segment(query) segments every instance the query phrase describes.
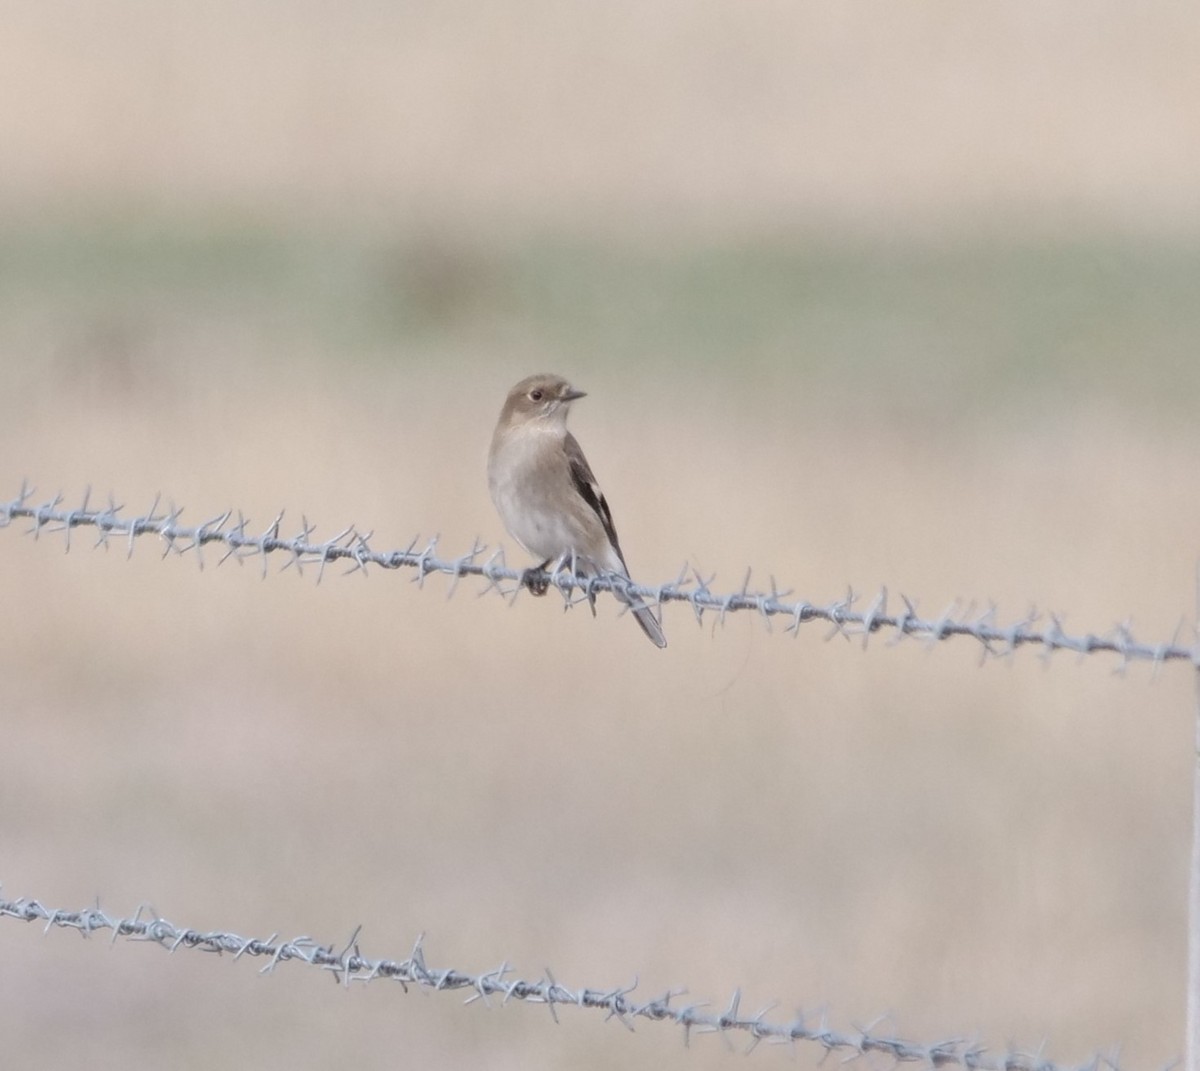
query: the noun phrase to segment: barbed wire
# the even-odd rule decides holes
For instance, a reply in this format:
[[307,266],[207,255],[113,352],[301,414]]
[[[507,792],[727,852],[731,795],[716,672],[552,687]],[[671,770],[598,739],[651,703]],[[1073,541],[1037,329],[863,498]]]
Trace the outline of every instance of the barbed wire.
[[764,1040],[771,1044],[812,1045],[845,1061],[874,1054],[890,1059],[896,1064],[916,1063],[929,1068],[959,1067],[974,1071],[1121,1071],[1115,1057],[1098,1053],[1081,1065],[1060,1064],[1033,1053],[1010,1049],[994,1053],[969,1038],[958,1036],[927,1044],[876,1031],[878,1023],[844,1032],[831,1027],[824,1012],[811,1017],[799,1010],[789,1021],[772,1021],[766,1017],[778,1004],[772,1003],[750,1016],[741,1011],[742,992],[736,989],[724,1011],[706,1011],[709,1002],[678,1003],[688,992],[677,988],[645,1001],[633,998],[639,981],[617,988],[573,988],[560,983],[547,968],[536,981],[510,977],[515,969],[506,961],[493,970],[478,973],[427,965],[422,933],[406,957],[395,959],[374,959],[360,952],[358,926],[343,946],[323,945],[306,935],[280,941],[278,932],[262,939],[241,937],[234,933],[179,927],[142,906],[130,917],[110,916],[96,906],[74,911],[46,908],[38,900],[0,898],[0,918],[45,923],[44,934],[55,928],[76,930],[84,937],[110,929],[112,945],[119,938],[156,943],[171,952],[189,949],[266,959],[259,973],[271,974],[284,962],[296,961],[331,973],[342,986],[385,979],[434,991],[471,991],[465,1003],[498,997],[503,1005],[513,1000],[545,1005],[558,1023],[557,1006],[571,1006],[605,1013],[632,1031],[637,1020],[674,1023],[682,1028],[686,1046],[693,1033],[743,1034],[749,1038],[747,1054]]
[[641,602],[621,603],[621,610],[679,602],[688,604],[699,623],[708,612],[722,625],[729,614],[747,611],[758,614],[769,629],[776,618],[787,622],[784,632],[797,635],[802,625],[826,622],[830,627],[826,638],[860,636],[865,644],[875,633],[892,632],[891,643],[910,637],[934,644],[957,637],[971,637],[980,644],[981,659],[1010,657],[1022,646],[1040,647],[1047,657],[1058,651],[1071,651],[1082,657],[1106,652],[1119,656],[1118,672],[1134,661],[1151,661],[1156,672],[1165,662],[1186,661],[1200,668],[1200,642],[1190,647],[1178,642],[1186,623],[1181,619],[1170,641],[1154,644],[1137,641],[1127,620],[1103,632],[1068,633],[1059,614],[1031,610],[1023,618],[1005,625],[998,622],[998,608],[991,602],[983,609],[957,601],[936,617],[921,617],[914,602],[901,594],[902,611],[889,611],[886,587],[869,600],[851,590],[843,597],[825,605],[791,597],[794,589],[780,590],[772,576],[769,590],[751,590],[749,570],[738,591],[714,591],[715,574],[706,577],[686,563],[676,578],[658,585],[639,584],[614,575],[585,576],[566,566],[551,572],[515,569],[506,564],[502,547],[491,551],[477,539],[465,555],[439,558],[437,535],[422,544],[416,538],[403,550],[376,551],[370,546],[374,533],[349,526],[325,541],[315,539],[316,526],[303,517],[296,535],[283,535],[283,511],[262,531],[254,535],[242,511],[227,511],[197,525],[181,524],[182,507],[164,507],[158,494],[146,513],[122,516],[123,507],[110,497],[105,508],[92,508],[90,489],[77,509],[64,508],[61,493],[40,504],[31,504],[35,490],[24,483],[17,497],[0,505],[0,529],[18,520],[30,520],[32,536],[61,531],[70,550],[72,532],[84,527],[97,529],[95,547],[107,547],[120,538],[131,557],[137,538],[154,534],[164,542],[163,556],[195,552],[201,570],[205,567],[204,548],[217,543],[226,549],[217,563],[259,557],[265,578],[270,554],[283,554],[287,560],[282,568],[315,566],[318,584],[331,564],[347,563],[349,572],[365,572],[370,567],[416,570],[413,580],[421,586],[432,573],[451,577],[448,595],[453,595],[462,577],[480,577],[488,582],[484,590],[512,598],[529,583],[556,588],[568,607],[584,600],[594,605],[596,593],[619,591]]
[[[921,618],[914,603],[901,595],[902,612],[889,612],[886,588],[864,605],[855,592],[826,605],[791,599],[792,590],[780,590],[772,577],[769,591],[751,590],[749,571],[739,590],[723,593],[713,590],[714,578],[685,566],[676,579],[657,586],[640,585],[619,577],[578,575],[572,562],[550,573],[508,568],[501,548],[491,551],[476,539],[466,555],[439,557],[437,537],[401,550],[375,551],[370,544],[374,534],[350,526],[322,541],[305,517],[295,535],[283,535],[283,512],[257,534],[241,512],[228,511],[196,525],[182,524],[182,510],[156,497],[147,512],[127,515],[111,496],[104,508],[93,508],[87,492],[78,508],[65,508],[62,494],[35,505],[33,489],[24,483],[15,499],[0,504],[0,528],[28,519],[30,535],[63,533],[68,552],[76,529],[95,529],[95,548],[121,543],[131,557],[137,539],[151,534],[161,539],[163,556],[194,553],[202,570],[205,566],[204,548],[216,545],[224,549],[216,564],[259,557],[265,578],[270,554],[283,555],[283,569],[315,567],[318,584],[331,564],[345,564],[348,572],[410,568],[420,587],[432,573],[450,577],[448,595],[453,595],[463,576],[486,580],[481,595],[493,592],[512,599],[530,582],[555,587],[568,607],[586,599],[593,604],[597,593],[617,591],[651,606],[686,601],[699,623],[708,612],[721,624],[731,612],[755,611],[769,628],[776,617],[788,622],[785,631],[797,634],[803,624],[824,622],[830,627],[826,638],[862,636],[864,646],[875,633],[890,631],[893,644],[909,636],[931,644],[966,635],[979,642],[982,658],[1011,656],[1022,646],[1040,647],[1045,658],[1062,649],[1083,656],[1104,652],[1117,655],[1121,671],[1132,661],[1150,661],[1156,670],[1168,661],[1188,661],[1200,668],[1200,644],[1190,648],[1177,642],[1184,623],[1167,643],[1147,644],[1136,640],[1127,621],[1104,633],[1069,634],[1058,615],[1032,612],[1013,624],[1000,625],[994,604],[979,612],[956,603],[937,618]],[[77,911],[49,909],[36,900],[0,898],[0,917],[74,930],[86,937],[103,929],[128,940],[153,942],[173,952],[186,948],[265,959],[262,974],[292,960],[330,972],[342,985],[386,979],[430,990],[468,991],[466,1003],[517,1000],[546,1006],[557,1023],[559,1005],[601,1011],[632,1031],[637,1020],[676,1023],[688,1044],[693,1033],[738,1034],[748,1039],[747,1053],[760,1043],[813,1046],[844,1061],[872,1055],[903,1064],[985,1071],[1120,1071],[1115,1056],[1097,1054],[1081,1065],[1058,1064],[1040,1055],[1011,1048],[997,1053],[962,1035],[926,1044],[878,1030],[878,1023],[842,1031],[830,1026],[825,1013],[770,1020],[775,1002],[748,1016],[741,1011],[742,992],[736,989],[724,1011],[711,1011],[708,1002],[682,1002],[686,989],[673,989],[646,1001],[634,997],[638,982],[618,988],[573,988],[559,983],[549,969],[535,980],[516,978],[509,963],[480,973],[427,965],[422,934],[403,959],[373,959],[359,949],[360,926],[340,949],[303,936],[281,941],[278,933],[262,939],[180,927],[141,906],[131,917],[109,916],[97,905]]]

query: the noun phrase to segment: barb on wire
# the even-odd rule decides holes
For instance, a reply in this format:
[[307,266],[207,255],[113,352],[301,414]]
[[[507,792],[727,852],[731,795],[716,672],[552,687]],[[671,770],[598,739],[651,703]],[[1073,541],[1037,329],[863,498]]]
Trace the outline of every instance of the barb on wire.
[[263,959],[260,973],[271,974],[283,963],[294,961],[329,972],[342,986],[385,979],[399,982],[406,993],[410,985],[436,991],[465,991],[467,1003],[498,998],[502,1005],[514,1000],[545,1005],[558,1022],[556,1006],[573,1006],[603,1013],[632,1031],[637,1020],[674,1023],[683,1029],[685,1045],[693,1033],[743,1034],[748,1038],[747,1053],[763,1041],[773,1044],[810,1045],[847,1060],[876,1053],[897,1063],[917,1063],[929,1068],[958,1067],[973,1071],[1120,1071],[1115,1057],[1097,1054],[1082,1065],[1056,1064],[1040,1054],[1014,1050],[992,1053],[974,1041],[956,1037],[927,1044],[876,1031],[874,1026],[843,1031],[830,1027],[824,1014],[809,1016],[799,1010],[789,1021],[768,1019],[772,1004],[750,1015],[741,1011],[741,990],[735,990],[725,1010],[709,1011],[707,1002],[678,1003],[687,990],[673,989],[644,1001],[634,997],[638,982],[611,988],[573,988],[558,982],[548,969],[537,980],[518,979],[507,961],[491,971],[475,972],[429,966],[421,934],[407,955],[396,959],[374,959],[360,951],[358,927],[340,949],[318,943],[308,935],[280,941],[278,934],[258,940],[219,930],[202,931],[178,926],[141,908],[129,917],[111,916],[96,906],[74,911],[47,908],[36,900],[0,898],[0,918],[44,923],[45,934],[54,928],[73,929],[85,937],[110,930],[112,944],[119,938],[156,943],[171,952],[190,949]]
[[[487,582],[481,594],[493,591],[512,599],[528,582],[557,588],[567,606],[594,598],[595,592],[619,592],[634,598],[633,606],[687,603],[700,623],[709,612],[722,624],[729,613],[749,611],[759,615],[769,627],[776,617],[786,622],[785,632],[797,635],[804,624],[827,623],[827,638],[861,636],[864,644],[876,633],[891,632],[893,643],[910,636],[933,644],[961,636],[977,640],[983,657],[1006,657],[1025,645],[1040,648],[1046,656],[1066,650],[1082,657],[1099,653],[1116,654],[1120,670],[1133,661],[1150,661],[1156,670],[1167,662],[1186,661],[1200,668],[1200,646],[1178,643],[1179,627],[1171,641],[1154,644],[1137,641],[1127,621],[1104,632],[1069,633],[1059,615],[1031,612],[1011,624],[999,624],[997,607],[953,604],[937,617],[922,617],[913,601],[901,594],[902,609],[889,610],[887,588],[865,602],[854,590],[826,605],[791,598],[791,589],[780,590],[772,577],[769,591],[751,589],[749,572],[740,588],[725,594],[712,589],[715,578],[686,566],[675,579],[656,586],[638,584],[615,575],[585,576],[563,568],[547,573],[509,568],[499,548],[484,558],[488,548],[476,540],[469,551],[455,557],[439,557],[437,535],[423,544],[415,538],[405,550],[375,551],[369,543],[374,534],[349,526],[327,540],[316,540],[314,527],[304,517],[297,535],[283,535],[283,512],[257,535],[241,512],[227,511],[196,525],[181,524],[182,508],[166,508],[158,495],[146,513],[122,515],[123,507],[110,498],[105,508],[91,506],[89,492],[78,509],[64,508],[62,494],[36,505],[33,489],[24,484],[16,498],[0,504],[0,528],[27,520],[35,540],[44,533],[63,532],[69,550],[74,529],[95,528],[95,546],[107,548],[119,539],[131,556],[136,538],[153,534],[163,542],[163,556],[193,552],[203,569],[203,547],[218,543],[226,549],[218,562],[260,557],[265,577],[268,555],[281,554],[285,568],[316,565],[318,583],[332,564],[345,563],[347,572],[366,572],[371,565],[387,570],[412,569],[419,586],[433,573],[450,577],[449,595],[464,577],[479,577]],[[631,609],[623,600],[622,613]]]

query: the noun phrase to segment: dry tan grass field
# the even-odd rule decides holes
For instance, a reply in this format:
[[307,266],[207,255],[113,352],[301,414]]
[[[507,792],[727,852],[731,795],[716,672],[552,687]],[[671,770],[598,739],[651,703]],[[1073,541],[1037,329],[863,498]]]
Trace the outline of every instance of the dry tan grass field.
[[[354,521],[384,550],[438,533],[448,555],[481,538],[522,562],[487,501],[483,453],[505,389],[528,371],[561,370],[589,392],[571,421],[609,495],[635,576],[658,583],[689,562],[727,589],[772,578],[814,602],[886,587],[936,614],[956,599],[997,602],[1004,622],[1037,607],[1065,613],[1067,629],[1104,630],[1129,615],[1140,639],[1163,641],[1196,606],[1200,252],[1191,197],[1200,174],[1195,67],[1178,56],[1197,28],[1175,9],[1103,10],[1081,29],[1066,6],[816,9],[611,5],[589,16],[537,3],[505,16],[466,5],[284,9],[266,1],[184,13],[167,4],[15,5],[0,76],[32,91],[0,94],[6,161],[0,241],[0,499],[29,479],[45,493],[113,495],[140,511],[161,491],[196,521],[238,508],[264,527],[281,507],[327,535]],[[925,1041],[965,1034],[1075,1063],[1119,1045],[1122,1067],[1160,1066],[1181,1053],[1194,692],[1191,672],[1025,653],[981,666],[973,641],[851,644],[808,625],[795,639],[744,614],[719,627],[670,606],[660,652],[603,597],[596,616],[523,595],[512,604],[397,573],[314,578],[168,556],[147,539],[132,556],[23,534],[0,529],[0,873],[4,896],[129,913],[144,902],[182,926],[343,942],[360,923],[363,952],[400,959],[423,931],[430,965],[553,974],[567,986],[688,987],[690,1000],[796,1009]],[[740,1060],[720,1040],[643,1022],[633,1034],[583,1011],[472,1005],[379,982],[345,991],[298,964],[263,979],[254,964],[0,923],[0,1048],[9,1067],[251,1066],[723,1067]],[[790,1058],[765,1047],[749,1058],[765,1068]]]

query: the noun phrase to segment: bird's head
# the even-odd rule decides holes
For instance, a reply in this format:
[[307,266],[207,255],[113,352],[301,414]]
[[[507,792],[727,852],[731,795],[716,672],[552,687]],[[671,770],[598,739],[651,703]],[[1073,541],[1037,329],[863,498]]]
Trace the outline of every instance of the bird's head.
[[585,392],[575,389],[567,380],[560,376],[542,373],[530,376],[515,385],[508,394],[501,416],[501,422],[513,426],[533,421],[544,422],[553,426],[564,426],[571,402],[585,396]]

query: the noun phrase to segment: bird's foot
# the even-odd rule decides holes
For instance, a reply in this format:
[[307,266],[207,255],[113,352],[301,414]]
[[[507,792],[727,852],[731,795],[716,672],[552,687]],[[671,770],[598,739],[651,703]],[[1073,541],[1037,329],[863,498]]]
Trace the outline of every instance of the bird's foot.
[[550,564],[549,560],[535,567],[528,568],[523,571],[521,578],[521,585],[527,588],[532,595],[540,597],[545,595],[549,588],[550,580],[545,574],[546,566]]

